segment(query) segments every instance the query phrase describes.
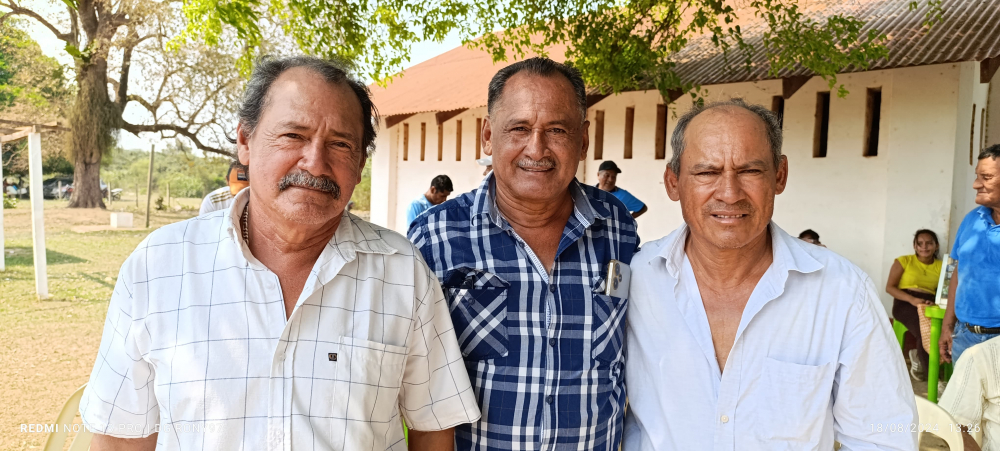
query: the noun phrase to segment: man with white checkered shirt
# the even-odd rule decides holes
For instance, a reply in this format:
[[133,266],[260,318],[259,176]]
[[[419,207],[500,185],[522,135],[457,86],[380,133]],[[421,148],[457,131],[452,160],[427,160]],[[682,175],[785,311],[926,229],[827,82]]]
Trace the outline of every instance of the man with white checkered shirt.
[[587,155],[586,89],[578,71],[545,58],[532,58],[500,69],[489,85],[488,114],[482,131],[485,154],[492,156],[493,171],[477,189],[432,208],[413,222],[408,233],[444,286],[467,369],[483,413],[481,421],[456,427],[456,449],[489,451],[570,449],[618,451],[621,436],[625,399],[624,344],[627,285],[606,276],[613,260],[621,269],[630,262],[638,243],[635,222],[624,205],[611,194],[576,181],[577,166]]
[[404,237],[344,212],[375,138],[374,111],[368,90],[335,64],[312,57],[262,58],[254,69],[240,108],[237,141],[239,160],[254,172],[255,185],[236,196],[231,209],[163,227],[149,235],[123,265],[112,299],[97,360],[80,408],[84,423],[96,433],[90,449],[263,449],[406,450],[401,415],[410,428],[410,449],[445,451],[453,448],[453,427],[480,417],[440,286],[418,253]]

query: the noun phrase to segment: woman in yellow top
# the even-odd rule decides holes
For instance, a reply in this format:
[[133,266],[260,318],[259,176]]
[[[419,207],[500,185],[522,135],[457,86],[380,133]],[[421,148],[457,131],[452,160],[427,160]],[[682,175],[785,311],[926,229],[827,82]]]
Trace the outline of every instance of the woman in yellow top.
[[894,297],[892,312],[893,318],[907,327],[909,334],[916,338],[917,349],[911,350],[909,355],[911,363],[910,373],[913,378],[919,381],[926,380],[926,373],[928,366],[928,355],[922,344],[919,314],[917,306],[933,304],[942,267],[942,261],[938,258],[939,242],[935,232],[925,229],[916,231],[913,242],[914,255],[901,256],[894,261],[890,271],[886,288],[886,292]]

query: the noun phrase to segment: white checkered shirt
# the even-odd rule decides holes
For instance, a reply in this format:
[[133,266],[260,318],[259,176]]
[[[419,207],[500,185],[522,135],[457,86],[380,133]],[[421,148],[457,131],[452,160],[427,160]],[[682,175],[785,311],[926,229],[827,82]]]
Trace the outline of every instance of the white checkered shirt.
[[406,450],[400,412],[413,430],[440,430],[477,420],[480,416],[440,286],[420,255],[404,237],[345,213],[335,235],[319,257],[287,322],[278,277],[249,254],[232,213],[242,211],[248,192],[238,194],[232,209],[169,225],[151,233],[123,264],[110,304],[99,354],[80,407],[84,424],[98,433],[119,437],[143,437],[158,431],[157,449]]

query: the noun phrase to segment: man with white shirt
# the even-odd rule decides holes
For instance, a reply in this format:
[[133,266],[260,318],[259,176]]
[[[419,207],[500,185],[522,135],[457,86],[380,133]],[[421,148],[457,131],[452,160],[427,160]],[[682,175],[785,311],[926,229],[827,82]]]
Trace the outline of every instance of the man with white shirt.
[[917,436],[910,426],[917,421],[913,396],[906,370],[873,283],[865,273],[837,254],[791,237],[771,221],[775,196],[784,190],[788,174],[787,160],[782,155],[780,121],[766,108],[734,99],[694,109],[679,119],[671,141],[674,153],[663,179],[670,199],[680,201],[685,225],[665,237],[645,245],[632,261],[626,375],[630,402],[624,440],[624,450],[831,450],[839,440],[842,450],[915,450]]
[[246,449],[407,450],[401,415],[411,429],[408,449],[453,450],[453,426],[477,420],[480,416],[440,286],[415,248],[404,237],[344,212],[375,139],[377,117],[367,88],[338,65],[315,57],[299,57],[260,59],[246,87],[236,132],[239,160],[254,172],[254,185],[236,196],[230,209],[169,225],[151,233],[123,264],[111,302],[98,357],[80,407],[83,422],[96,433],[90,449],[242,450]]

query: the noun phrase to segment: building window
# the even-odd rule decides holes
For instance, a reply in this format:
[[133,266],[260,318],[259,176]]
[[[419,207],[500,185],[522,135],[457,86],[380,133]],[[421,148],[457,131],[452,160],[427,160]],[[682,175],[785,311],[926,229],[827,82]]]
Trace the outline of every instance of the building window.
[[771,111],[778,117],[780,126],[783,128],[783,117],[784,113],[785,101],[784,97],[779,95],[780,96],[773,96],[772,99]]
[[426,123],[422,122],[421,125],[420,149],[420,162],[425,160],[426,136]]
[[633,142],[634,120],[634,107],[627,107],[625,113],[625,120],[623,158],[626,159],[631,159],[633,152]]
[[437,161],[443,161],[443,123],[439,123],[437,127]]
[[975,124],[977,105],[973,104],[972,108],[972,112],[970,130],[970,139],[969,162],[970,166],[973,165],[974,160]]
[[409,124],[404,122],[403,127],[403,161],[408,161],[408,155],[409,133]]
[[481,158],[481,150],[482,128],[482,118],[477,118],[476,121],[475,152],[475,156],[477,160]]
[[818,92],[817,94],[814,135],[813,154],[813,158],[826,158],[828,147],[829,123],[830,99],[830,92]]
[[462,136],[462,120],[456,120],[456,161],[461,161],[461,157],[462,153],[461,154]]
[[863,155],[866,157],[873,157],[878,155],[878,148],[880,129],[880,119],[882,98],[881,87],[877,88],[867,88],[866,112],[865,116],[866,122],[864,134],[864,144]]
[[595,160],[603,160],[604,129],[604,122],[605,112],[602,110],[595,110],[594,154]]
[[667,106],[663,104],[658,104],[657,106],[655,134],[656,133],[654,142],[655,144],[655,159],[660,160],[665,159],[666,136],[667,114]]

